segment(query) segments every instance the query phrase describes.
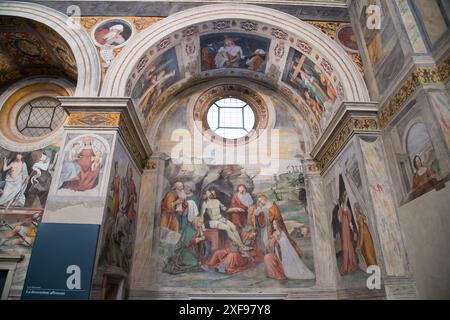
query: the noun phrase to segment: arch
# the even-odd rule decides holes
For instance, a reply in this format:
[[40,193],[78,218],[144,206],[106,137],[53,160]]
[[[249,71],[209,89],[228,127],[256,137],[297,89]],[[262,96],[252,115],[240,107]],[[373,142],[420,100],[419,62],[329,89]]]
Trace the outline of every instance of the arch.
[[102,96],[127,96],[126,91],[127,82],[137,64],[149,48],[158,44],[172,33],[196,24],[221,19],[231,19],[250,20],[266,24],[295,35],[303,39],[316,48],[331,65],[341,77],[342,88],[345,101],[371,101],[363,78],[343,49],[320,31],[308,24],[290,15],[272,9],[251,5],[238,4],[228,5],[217,4],[219,5],[208,5],[186,10],[172,15],[156,23],[135,37],[124,49],[113,62],[105,77],[105,81],[100,94]]
[[73,28],[69,23],[69,17],[53,9],[38,4],[12,1],[4,1],[0,3],[0,14],[3,16],[11,16],[23,18],[39,22],[49,27],[59,34],[67,43],[71,49],[76,60],[78,76],[76,89],[74,95],[77,96],[97,96],[100,87],[101,75],[100,63],[96,49],[89,37],[81,28]]

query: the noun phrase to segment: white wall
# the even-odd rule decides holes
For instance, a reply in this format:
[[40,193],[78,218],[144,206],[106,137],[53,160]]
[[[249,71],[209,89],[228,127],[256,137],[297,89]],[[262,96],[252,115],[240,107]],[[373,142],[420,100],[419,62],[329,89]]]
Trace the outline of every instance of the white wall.
[[446,188],[438,191],[434,190],[408,203],[400,208],[400,221],[408,251],[409,259],[416,283],[419,299],[450,299],[450,183],[447,183]]

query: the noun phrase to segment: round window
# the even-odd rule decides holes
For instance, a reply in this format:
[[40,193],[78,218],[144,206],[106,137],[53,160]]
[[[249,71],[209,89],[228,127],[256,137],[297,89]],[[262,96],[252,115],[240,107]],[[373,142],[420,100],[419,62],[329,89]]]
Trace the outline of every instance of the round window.
[[52,97],[39,97],[27,103],[19,112],[17,118],[17,128],[22,135],[30,137],[38,137],[46,135],[50,133],[61,126],[67,115],[64,109],[60,106],[60,102],[56,99]]
[[206,120],[209,127],[215,134],[226,139],[238,139],[249,134],[255,125],[255,114],[252,108],[245,101],[235,98],[229,97],[231,98],[225,98],[218,100],[211,104],[207,111]]

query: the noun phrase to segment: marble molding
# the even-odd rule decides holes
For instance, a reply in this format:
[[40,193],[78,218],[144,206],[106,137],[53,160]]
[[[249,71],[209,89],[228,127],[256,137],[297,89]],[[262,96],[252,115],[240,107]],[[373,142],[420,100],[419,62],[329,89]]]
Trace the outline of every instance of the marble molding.
[[314,147],[311,153],[312,157],[318,161],[318,165],[323,172],[327,169],[334,159],[337,157],[354,134],[361,133],[380,133],[380,127],[377,120],[377,103],[373,102],[362,103],[352,102],[343,102],[337,111],[330,123],[321,136]]

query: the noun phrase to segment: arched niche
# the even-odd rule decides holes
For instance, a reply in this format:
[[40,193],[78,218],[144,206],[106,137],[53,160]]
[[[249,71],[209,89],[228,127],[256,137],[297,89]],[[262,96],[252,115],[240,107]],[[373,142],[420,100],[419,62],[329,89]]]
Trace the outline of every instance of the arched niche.
[[[168,56],[176,56],[180,77],[168,85],[158,96],[151,108],[162,104],[173,95],[196,83],[224,77],[237,77],[263,82],[274,87],[295,104],[304,105],[306,112],[303,116],[316,127],[314,134],[317,139],[342,101],[369,101],[369,95],[362,76],[340,46],[314,27],[294,17],[275,10],[256,6],[240,5],[209,5],[183,11],[170,16],[151,26],[139,34],[127,45],[113,62],[105,77],[100,96],[130,96],[137,82],[152,63],[159,65],[168,60]],[[266,46],[267,63],[262,73],[240,68],[225,68],[206,71],[202,66],[201,53],[202,38],[215,34],[225,36],[229,34],[265,38],[271,42]],[[308,102],[304,92],[299,92],[289,83],[284,81],[288,59],[297,59],[293,67],[311,61],[315,70],[326,78],[332,90],[325,93],[329,96],[336,96],[330,109],[327,121],[314,117],[313,108]],[[136,105],[141,120],[144,124],[153,115],[152,111]],[[134,101],[138,105],[139,99]]]
[[38,4],[12,1],[4,1],[0,3],[0,14],[3,16],[18,17],[38,22],[43,24],[55,31],[60,37],[66,41],[71,50],[76,61],[77,73],[77,85],[74,94],[76,96],[97,96],[100,87],[101,75],[100,65],[96,49],[89,37],[80,27],[76,27],[69,17],[53,9]]

